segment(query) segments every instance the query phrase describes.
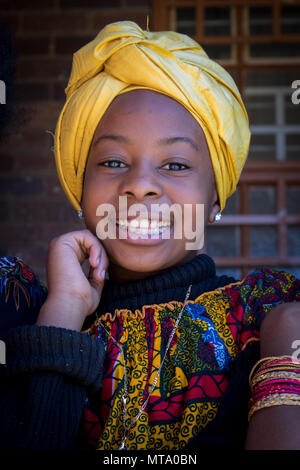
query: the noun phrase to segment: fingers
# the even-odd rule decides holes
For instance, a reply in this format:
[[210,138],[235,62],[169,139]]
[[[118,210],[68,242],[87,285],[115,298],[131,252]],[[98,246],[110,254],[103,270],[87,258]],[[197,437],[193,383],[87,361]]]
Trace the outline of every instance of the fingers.
[[108,265],[108,258],[105,251],[103,246],[100,242],[99,239],[94,236],[90,231],[86,229],[81,231],[73,232],[75,239],[82,250],[83,258],[84,259],[88,258],[90,265],[94,268],[98,268],[100,265],[103,266],[103,269],[107,269]]
[[[64,234],[52,240],[51,244],[52,250],[52,255],[56,251],[60,258],[68,260],[68,265],[73,277],[75,276],[74,262],[78,261],[80,267],[87,258],[92,269],[90,270],[89,281],[93,280],[96,284],[100,284],[104,282],[109,263],[107,255],[103,246],[97,237],[96,237],[87,229],[79,231],[75,231]],[[66,272],[67,266],[64,261],[64,272]],[[53,264],[57,267],[57,262]]]
[[97,282],[101,283],[105,281],[106,277],[106,273],[109,265],[108,258],[104,249],[101,252],[99,259],[99,264],[94,267],[92,266],[90,271],[91,275],[91,279]]
[[107,269],[109,264],[109,260],[105,250],[103,246],[95,236],[88,230],[79,231],[77,236],[80,243],[88,258],[91,268],[89,276],[89,280],[98,283],[102,283],[105,281]]

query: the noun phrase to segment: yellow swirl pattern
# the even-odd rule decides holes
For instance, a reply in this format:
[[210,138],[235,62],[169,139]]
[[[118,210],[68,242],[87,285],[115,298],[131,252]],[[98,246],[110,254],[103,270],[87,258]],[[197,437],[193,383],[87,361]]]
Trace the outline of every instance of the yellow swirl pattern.
[[[212,387],[219,376],[225,377],[214,360],[210,363],[204,360],[199,353],[199,344],[202,340],[202,335],[208,328],[205,319],[193,319],[185,310],[155,388],[147,407],[131,430],[125,447],[133,450],[150,449],[164,450],[184,448],[190,439],[195,436],[216,416],[222,393],[213,397]],[[124,349],[128,377],[129,399],[127,406],[127,426],[138,413],[150,389],[160,365],[172,329],[182,306],[178,301],[167,304],[144,306],[142,311],[131,312],[127,310],[116,311],[113,316],[106,314],[100,318],[106,328],[113,336],[117,334]],[[92,336],[99,328],[106,337],[108,361],[113,361],[113,375],[104,373],[103,388],[111,387],[112,394],[110,415],[106,420],[97,449],[118,449],[122,438],[123,422],[123,413],[122,394],[124,390],[124,373],[123,358],[97,321],[89,331]],[[226,322],[229,305],[217,290],[211,296],[203,296],[188,304],[198,305],[206,309],[215,326],[216,331],[223,340],[232,359],[236,354],[234,341]],[[206,387],[207,396],[201,396],[200,389],[197,395],[197,382],[201,379],[201,387]]]

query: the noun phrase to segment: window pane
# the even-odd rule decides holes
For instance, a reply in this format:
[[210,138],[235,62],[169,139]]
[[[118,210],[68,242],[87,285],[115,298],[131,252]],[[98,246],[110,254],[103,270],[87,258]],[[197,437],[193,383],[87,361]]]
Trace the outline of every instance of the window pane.
[[286,137],[286,146],[287,160],[291,160],[295,161],[296,160],[300,161],[300,122],[299,124],[299,132],[294,134],[287,134]]
[[203,47],[205,51],[210,58],[214,60],[230,59],[231,57],[231,49],[232,49],[231,45],[227,44],[222,44],[224,45],[204,45]]
[[[300,68],[290,70],[288,69],[279,69],[271,70],[273,69],[265,70],[248,70],[245,75],[246,87],[254,86],[260,86],[265,87],[266,85],[271,86],[280,86],[291,87],[292,82],[296,80],[300,79]],[[299,48],[299,57],[300,55],[300,46]]]
[[300,256],[300,226],[289,226],[288,229],[288,255],[291,256]]
[[207,231],[206,238],[205,242],[208,255],[213,256],[238,256],[240,252],[240,231],[239,227],[229,227],[213,225],[207,227]]
[[281,30],[283,34],[287,34],[300,33],[300,6],[286,6],[281,8]]
[[[286,95],[285,98],[285,122],[288,124],[295,124],[300,126],[300,103],[295,105],[292,101],[292,97],[291,96],[293,91],[296,91],[293,89],[291,89],[291,94]],[[297,97],[300,97],[300,94],[298,93]]]
[[300,214],[300,203],[299,205],[300,197],[300,187],[294,186],[288,186],[286,190],[286,200],[287,210],[288,214]]
[[251,58],[276,58],[291,57],[295,57],[300,58],[299,44],[295,42],[290,43],[255,43],[249,45],[249,54]]
[[275,136],[270,134],[269,135],[265,134],[252,134],[249,153],[249,160],[255,160],[268,161],[276,159],[276,143]]
[[196,9],[193,7],[186,7],[181,8],[177,8],[176,11],[176,31],[180,33],[189,35],[190,36],[195,36],[196,32],[196,20],[195,22],[196,14]]
[[276,214],[276,192],[275,188],[271,186],[261,187],[249,187],[249,214]]
[[277,267],[271,268],[280,271],[284,271],[290,273],[296,277],[298,279],[300,279],[300,267],[290,266],[285,267],[279,266],[280,267],[275,266]]
[[204,27],[205,35],[213,36],[217,36],[224,35],[228,36],[231,34],[230,13],[230,8],[228,7],[224,8],[208,7],[205,10],[205,23]]
[[256,96],[252,94],[246,97],[245,102],[246,109],[248,113],[250,123],[256,125],[271,124],[275,124],[276,120],[275,111],[275,101],[274,96],[270,95],[262,95]]
[[223,268],[216,266],[217,275],[219,276],[224,275],[232,277],[237,281],[241,280],[241,270],[238,268],[234,267],[230,268],[231,267]]
[[249,33],[252,35],[263,35],[272,34],[272,7],[249,7]]
[[226,204],[226,206],[222,213],[225,214],[238,214],[239,212],[239,191],[238,189],[227,199]]
[[256,256],[263,256],[261,257],[270,256],[274,256],[278,255],[277,250],[277,231],[276,227],[270,227],[266,226],[262,227],[256,227],[250,227],[250,255],[255,257]]

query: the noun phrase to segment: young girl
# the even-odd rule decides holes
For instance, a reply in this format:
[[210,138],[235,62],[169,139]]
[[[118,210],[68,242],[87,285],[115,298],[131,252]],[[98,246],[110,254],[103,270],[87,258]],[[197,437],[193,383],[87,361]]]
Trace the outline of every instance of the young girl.
[[[120,22],[106,26],[94,40],[75,53],[71,77],[66,91],[67,100],[58,121],[55,137],[55,156],[59,178],[68,198],[85,222],[86,229],[61,235],[51,241],[47,259],[48,293],[30,270],[20,259],[6,258],[1,261],[2,316],[5,320],[6,365],[1,366],[2,373],[0,442],[2,448],[35,449],[129,449],[238,448],[259,449],[300,448],[299,427],[300,405],[299,362],[295,360],[293,345],[300,337],[300,282],[288,273],[264,269],[239,282],[226,276],[217,276],[213,260],[205,254],[202,245],[189,247],[189,231],[181,230],[181,236],[175,236],[177,226],[195,228],[202,241],[205,225],[213,223],[234,190],[247,155],[250,138],[247,115],[234,81],[220,66],[210,60],[201,47],[187,36],[171,32],[151,33],[130,22]],[[82,265],[87,258],[90,265],[89,276],[85,276]],[[110,235],[105,238],[101,224],[106,219]],[[137,204],[145,210],[142,215],[131,211]],[[159,211],[163,208],[177,207],[177,211]],[[108,219],[104,210],[111,210]]]

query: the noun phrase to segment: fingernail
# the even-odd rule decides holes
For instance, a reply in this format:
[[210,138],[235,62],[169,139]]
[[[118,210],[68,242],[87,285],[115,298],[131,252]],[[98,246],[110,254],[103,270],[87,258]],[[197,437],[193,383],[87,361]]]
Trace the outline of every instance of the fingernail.
[[106,270],[102,270],[101,272],[101,276],[104,280],[106,277]]

